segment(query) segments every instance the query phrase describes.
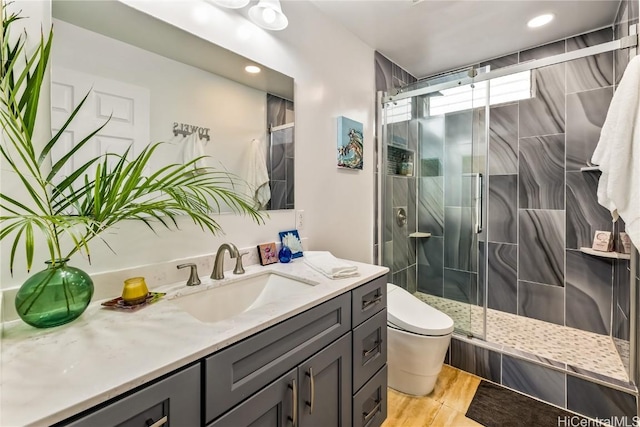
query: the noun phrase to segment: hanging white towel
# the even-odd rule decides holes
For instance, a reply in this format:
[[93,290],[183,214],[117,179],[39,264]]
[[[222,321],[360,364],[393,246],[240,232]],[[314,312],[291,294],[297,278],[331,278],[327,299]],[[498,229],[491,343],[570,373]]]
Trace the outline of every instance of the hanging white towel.
[[249,164],[247,181],[251,189],[251,196],[254,201],[254,208],[259,209],[265,208],[271,197],[271,193],[269,183],[269,178],[266,161],[266,150],[258,139],[252,139],[249,154]]
[[598,144],[592,158],[592,162],[599,166],[602,171],[598,187],[598,203],[610,210],[614,221],[620,216],[625,222],[627,233],[636,247],[640,247],[640,56],[636,56],[629,63],[611,102]]
[[336,279],[350,277],[358,275],[358,267],[347,262],[336,258],[329,251],[306,251],[304,254],[304,260],[307,265],[326,276],[332,279]]
[[[205,156],[204,144],[196,132],[184,137],[183,143],[182,154],[182,160],[183,164],[187,164],[195,159],[200,157]],[[206,167],[207,165],[206,159],[202,158],[197,161],[192,165],[195,170]]]

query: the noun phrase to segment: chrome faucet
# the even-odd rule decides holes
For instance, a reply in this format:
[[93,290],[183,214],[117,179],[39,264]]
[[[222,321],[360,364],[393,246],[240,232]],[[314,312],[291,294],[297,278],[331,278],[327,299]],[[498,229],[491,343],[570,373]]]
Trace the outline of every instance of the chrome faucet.
[[[224,279],[224,251],[228,250],[231,258],[236,259],[236,268],[237,270],[238,259],[241,259],[241,256],[239,255],[237,247],[232,243],[223,243],[218,249],[216,255],[214,263],[214,267],[210,278],[215,280],[219,280]],[[241,266],[241,260],[240,263]]]
[[177,269],[181,269],[183,268],[190,267],[190,275],[188,280],[187,281],[186,286],[194,286],[202,284],[198,276],[197,269],[197,265],[194,263],[188,263],[186,264],[181,264],[177,266]]

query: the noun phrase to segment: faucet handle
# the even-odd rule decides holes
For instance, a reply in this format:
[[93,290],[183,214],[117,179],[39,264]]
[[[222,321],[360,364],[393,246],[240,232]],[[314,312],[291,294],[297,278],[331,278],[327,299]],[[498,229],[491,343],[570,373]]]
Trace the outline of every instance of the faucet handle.
[[244,252],[242,253],[238,253],[237,257],[236,258],[236,264],[233,273],[236,274],[243,274],[246,272],[245,271],[243,267],[242,260],[243,256],[247,255],[250,252]]
[[190,275],[187,281],[186,286],[193,286],[200,285],[201,283],[197,273],[197,265],[194,263],[188,263],[184,264],[181,264],[177,266],[178,269],[182,269],[188,267],[190,267]]

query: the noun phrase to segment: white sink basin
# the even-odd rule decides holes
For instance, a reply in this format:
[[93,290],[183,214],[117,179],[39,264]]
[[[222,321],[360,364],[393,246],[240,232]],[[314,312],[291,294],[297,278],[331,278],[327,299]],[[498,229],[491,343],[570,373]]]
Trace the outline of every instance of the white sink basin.
[[272,272],[262,274],[234,280],[222,286],[189,294],[175,298],[171,301],[199,320],[205,322],[215,322],[227,319],[234,316],[263,306],[270,303],[279,301],[289,296],[303,293],[309,290],[316,283],[291,278]]

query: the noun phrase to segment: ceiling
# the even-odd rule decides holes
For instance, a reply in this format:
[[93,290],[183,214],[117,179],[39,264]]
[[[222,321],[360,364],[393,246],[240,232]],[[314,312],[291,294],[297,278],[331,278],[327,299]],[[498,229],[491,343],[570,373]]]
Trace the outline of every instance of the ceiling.
[[[312,0],[325,14],[342,24],[366,43],[418,78],[429,76],[567,37],[613,24],[620,0],[467,0],[463,1],[447,0]],[[551,24],[532,30],[526,26],[529,19],[543,13],[553,13],[557,17]]]

